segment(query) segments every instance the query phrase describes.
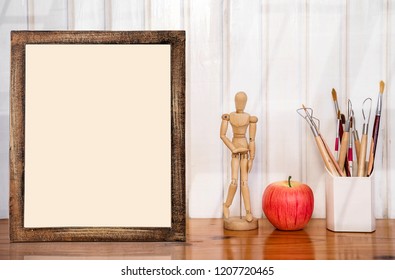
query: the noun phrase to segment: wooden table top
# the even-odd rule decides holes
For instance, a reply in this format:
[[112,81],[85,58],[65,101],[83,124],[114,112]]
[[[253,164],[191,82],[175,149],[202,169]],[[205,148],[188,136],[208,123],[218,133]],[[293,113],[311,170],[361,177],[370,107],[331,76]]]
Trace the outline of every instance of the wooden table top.
[[0,259],[54,259],[58,260],[69,259],[117,260],[128,259],[152,260],[156,259],[233,260],[255,260],[264,259],[273,260],[294,259],[309,260],[314,259],[367,260],[384,259],[395,260],[395,220],[377,220],[376,231],[372,233],[337,233],[326,230],[325,219],[312,219],[304,230],[287,232],[277,230],[265,219],[259,220],[259,229],[250,231],[228,231],[223,229],[223,219],[189,219],[187,223],[187,239],[186,243],[180,242],[68,242],[9,243],[8,220],[0,220]]

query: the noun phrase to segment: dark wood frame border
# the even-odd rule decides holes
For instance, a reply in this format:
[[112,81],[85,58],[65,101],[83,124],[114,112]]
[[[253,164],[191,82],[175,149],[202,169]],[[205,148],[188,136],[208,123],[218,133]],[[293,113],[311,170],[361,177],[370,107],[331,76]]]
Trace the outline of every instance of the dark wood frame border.
[[[45,241],[185,241],[186,237],[185,229],[186,225],[185,186],[185,38],[185,31],[33,31],[11,31],[11,77],[10,100],[10,242]],[[135,228],[113,227],[77,227],[55,228],[24,228],[24,173],[25,151],[25,44],[171,44],[171,203],[172,219],[170,228]]]

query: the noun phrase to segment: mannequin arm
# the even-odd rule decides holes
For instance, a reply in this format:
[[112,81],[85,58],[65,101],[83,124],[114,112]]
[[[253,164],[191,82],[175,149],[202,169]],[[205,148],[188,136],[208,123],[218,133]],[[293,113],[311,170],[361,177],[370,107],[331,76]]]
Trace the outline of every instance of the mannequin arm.
[[227,131],[228,127],[229,118],[230,118],[228,114],[224,114],[222,117],[222,119],[220,131],[220,137],[221,139],[224,143],[232,152],[233,153],[236,149],[232,142],[226,136]]
[[256,128],[256,124],[258,120],[257,117],[253,116],[250,117],[249,136],[249,153],[250,155],[248,163],[248,172],[250,172],[252,168],[254,157],[255,159],[255,144]]

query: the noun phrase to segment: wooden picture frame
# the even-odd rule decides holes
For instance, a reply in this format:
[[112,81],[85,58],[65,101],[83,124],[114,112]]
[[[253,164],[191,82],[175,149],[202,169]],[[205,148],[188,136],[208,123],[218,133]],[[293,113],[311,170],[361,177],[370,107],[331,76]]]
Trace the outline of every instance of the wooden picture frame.
[[10,242],[55,241],[186,241],[185,174],[185,31],[11,31],[10,139]]

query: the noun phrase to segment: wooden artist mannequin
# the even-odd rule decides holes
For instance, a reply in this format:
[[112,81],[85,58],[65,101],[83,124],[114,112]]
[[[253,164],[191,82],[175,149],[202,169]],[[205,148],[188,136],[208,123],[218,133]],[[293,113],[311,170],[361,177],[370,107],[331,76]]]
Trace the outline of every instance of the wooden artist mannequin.
[[[222,140],[232,153],[231,166],[231,182],[228,191],[226,200],[223,206],[223,212],[225,220],[225,228],[237,230],[253,229],[257,227],[257,221],[253,216],[251,212],[250,194],[248,184],[248,173],[251,171],[255,154],[255,141],[257,117],[248,115],[250,114],[244,112],[247,100],[247,95],[243,92],[238,92],[235,97],[235,103],[236,111],[229,114],[222,115],[222,121],[220,131],[220,136]],[[246,214],[245,218],[241,221],[238,219],[230,219],[229,214],[229,208],[231,205],[237,189],[238,173],[240,169],[240,184],[241,194],[243,198]],[[229,122],[232,128],[233,134],[232,142],[226,135]],[[249,141],[247,140],[246,135],[247,129],[249,129]]]

